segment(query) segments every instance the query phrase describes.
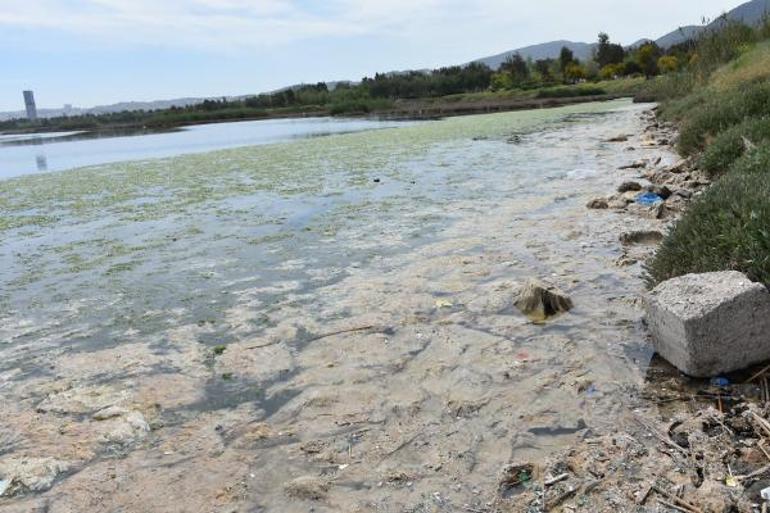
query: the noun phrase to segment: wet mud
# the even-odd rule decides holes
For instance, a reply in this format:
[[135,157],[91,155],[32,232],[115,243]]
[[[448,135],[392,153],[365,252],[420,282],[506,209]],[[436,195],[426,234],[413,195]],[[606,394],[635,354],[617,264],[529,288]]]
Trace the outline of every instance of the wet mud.
[[[630,230],[664,230],[666,221],[634,217],[614,210],[590,211],[584,207],[593,196],[638,176],[639,170],[618,170],[633,159],[676,160],[668,148],[642,146],[636,135],[623,144],[606,142],[618,134],[642,134],[642,108],[623,101],[534,112],[460,118],[417,126],[151,162],[108,166],[2,183],[4,216],[0,302],[0,488],[0,511],[324,512],[343,511],[419,512],[484,510],[497,499],[500,470],[511,461],[536,461],[586,438],[612,431],[639,399],[651,355],[641,322],[642,261],[650,246],[620,243],[621,234]],[[543,323],[533,323],[515,308],[517,288],[532,277],[552,283],[571,297],[574,308]],[[77,191],[72,182],[80,179],[89,186]]]

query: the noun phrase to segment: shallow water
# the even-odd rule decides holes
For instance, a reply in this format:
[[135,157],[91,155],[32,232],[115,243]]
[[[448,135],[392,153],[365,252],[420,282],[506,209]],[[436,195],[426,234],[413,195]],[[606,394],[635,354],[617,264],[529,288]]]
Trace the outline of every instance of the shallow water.
[[[555,109],[457,118],[411,126],[24,177],[0,182],[0,386],[6,394],[0,424],[19,444],[4,457],[54,457],[74,468],[50,492],[4,502],[19,511],[52,499],[51,510],[257,511],[426,511],[481,507],[494,495],[500,466],[515,460],[533,461],[582,437],[614,429],[642,381],[648,356],[635,297],[641,289],[640,267],[617,267],[619,230],[646,224],[611,212],[587,212],[585,202],[629,177],[616,169],[634,159],[660,154],[655,148],[629,152],[606,139],[639,131],[641,107],[620,101]],[[513,307],[516,285],[531,277],[546,279],[570,293],[577,308],[545,325],[533,325]],[[115,440],[122,420],[94,421],[89,415],[113,403],[142,414],[154,429]],[[288,496],[287,484],[301,475],[323,480],[326,498],[319,502]]]
[[0,179],[21,176],[38,172],[59,171],[85,166],[132,160],[157,158],[263,144],[269,144],[288,140],[408,125],[409,123],[363,119],[325,118],[311,118],[281,119],[205,124],[165,131],[135,130],[126,133],[70,132],[45,133],[30,135],[0,135]]

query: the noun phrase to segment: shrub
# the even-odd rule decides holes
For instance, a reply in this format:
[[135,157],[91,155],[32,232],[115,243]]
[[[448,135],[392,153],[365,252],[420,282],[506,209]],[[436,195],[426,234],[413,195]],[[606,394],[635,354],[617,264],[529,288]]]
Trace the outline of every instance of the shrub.
[[761,118],[757,119],[749,119],[720,133],[711,144],[707,146],[700,160],[701,167],[710,174],[715,175],[727,171],[733,163],[743,155],[746,147],[744,137],[753,144],[758,144],[770,139],[770,118]]
[[[738,174],[764,174],[770,176],[770,144],[767,140],[755,150],[749,152],[735,162],[730,172]],[[767,138],[770,138],[770,134],[765,134]],[[770,203],[770,197],[766,200]]]
[[[698,273],[728,270],[742,271],[753,280],[770,285],[770,196],[770,173],[731,172],[714,184],[710,189],[694,202],[666,237],[653,259],[647,265],[648,282],[651,286],[671,278],[690,273]],[[765,146],[763,155],[768,158],[770,151]]]
[[605,90],[597,87],[559,87],[557,88],[543,89],[537,93],[536,98],[560,98],[573,97],[588,96],[603,95],[607,94]]
[[770,82],[762,81],[737,88],[727,92],[713,95],[688,115],[681,129],[679,149],[684,155],[691,155],[703,149],[708,139],[731,127],[740,123],[746,118],[766,116],[770,115]]
[[648,80],[638,95],[637,100],[654,101],[667,101],[684,97],[692,92],[696,82],[694,77],[691,73],[685,72],[674,72],[658,77],[653,80]]

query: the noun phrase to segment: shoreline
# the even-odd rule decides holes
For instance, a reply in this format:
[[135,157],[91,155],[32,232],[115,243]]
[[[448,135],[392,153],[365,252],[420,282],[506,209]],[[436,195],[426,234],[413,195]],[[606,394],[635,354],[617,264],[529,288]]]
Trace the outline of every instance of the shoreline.
[[[290,119],[301,119],[317,117],[332,117],[344,119],[374,118],[389,121],[407,121],[438,120],[449,117],[550,108],[554,108],[585,103],[610,101],[634,96],[627,94],[603,94],[560,98],[502,99],[489,101],[443,102],[435,102],[424,100],[402,100],[405,105],[390,110],[367,113],[355,112],[334,115],[330,109],[309,110],[304,112],[274,113],[236,118],[224,118],[187,122],[152,125],[137,123],[112,125],[96,128],[67,128],[66,131],[76,131],[96,136],[107,136],[139,135],[146,133],[170,132],[193,126],[215,124]],[[41,127],[32,129],[0,131],[0,136],[45,134],[65,131],[60,128]]]
[[[513,462],[501,471],[499,490],[515,494],[515,500],[500,498],[489,511],[508,513],[525,513],[533,511],[565,512],[664,511],[692,513],[728,513],[734,511],[760,511],[759,490],[769,486],[770,454],[763,447],[770,437],[769,409],[759,403],[768,399],[768,368],[760,365],[714,380],[691,378],[682,374],[658,355],[654,355],[648,369],[644,387],[636,394],[628,395],[625,416],[614,431],[596,434],[550,456],[543,462]],[[635,189],[626,182],[620,184],[619,193],[607,198],[595,198],[587,207],[596,210],[614,209],[627,218],[650,217],[664,220],[663,229],[680,217],[691,200],[711,185],[705,174],[690,160],[681,157],[676,164],[662,168],[633,162],[625,170],[641,170],[634,178],[649,181],[650,185],[641,190],[664,192],[669,196],[660,206],[639,208],[634,202],[621,206]],[[643,114],[646,126],[642,134],[633,135],[672,152],[679,131],[673,124],[658,122],[654,109]],[[688,192],[670,208],[667,200],[678,195],[673,186],[683,186]],[[661,244],[657,236],[648,239],[647,253],[651,253]],[[625,252],[626,256],[617,264],[633,265],[637,260]],[[615,142],[626,142],[627,136],[619,136]],[[621,246],[630,239],[621,234]],[[632,178],[625,172],[622,179]]]
[[[301,247],[316,257],[330,252],[328,244],[362,252],[394,244],[394,252],[371,260],[352,260],[338,280],[337,262],[306,264],[281,243],[258,240],[277,260],[293,262],[291,274],[263,283],[249,269],[219,276],[216,290],[228,283],[232,294],[204,296],[222,298],[222,316],[156,313],[148,333],[104,331],[96,337],[70,336],[69,325],[42,325],[21,342],[51,372],[35,381],[22,374],[8,384],[7,420],[13,431],[29,433],[30,443],[2,462],[24,477],[23,460],[56,482],[27,481],[39,494],[20,494],[17,511],[26,511],[54,496],[59,504],[81,504],[109,493],[105,508],[119,504],[150,508],[168,504],[162,483],[178,480],[191,492],[182,500],[188,509],[254,503],[268,511],[369,511],[368,505],[394,505],[400,510],[429,508],[437,501],[452,509],[494,512],[490,505],[501,496],[495,478],[513,456],[538,462],[586,437],[610,431],[630,390],[642,390],[647,357],[632,289],[643,287],[636,267],[612,264],[633,257],[618,252],[618,233],[644,226],[654,229],[656,220],[635,221],[607,209],[604,217],[586,216],[585,203],[599,188],[609,189],[633,170],[614,174],[632,158],[620,145],[604,142],[622,132],[642,130],[639,115],[646,106],[592,105],[553,112],[447,120],[451,128],[436,134],[432,123],[408,129],[415,136],[435,138],[395,174],[384,174],[376,156],[404,150],[404,137],[388,132],[355,135],[376,163],[355,188],[377,196],[395,186],[390,208],[360,201],[368,222],[351,221],[348,208],[314,222]],[[79,287],[103,283],[102,271],[118,283],[140,283],[144,275],[129,264],[137,259],[156,270],[157,260],[187,262],[188,238],[177,243],[178,226],[155,223],[154,238],[134,241],[143,246],[162,238],[165,250],[142,250],[130,259],[109,260],[80,276]],[[519,285],[533,277],[553,280],[573,298],[576,310],[545,325],[532,324],[511,305]],[[252,209],[264,204],[258,194],[227,213],[236,235],[252,221]],[[195,246],[208,246],[201,232],[219,236],[221,223],[203,224],[199,215],[185,221],[194,225]],[[235,265],[243,257],[229,249],[247,248],[250,262],[269,262],[234,238],[225,247]],[[298,146],[339,155],[340,148],[321,139],[301,141]],[[308,290],[299,271],[312,264],[312,276],[332,279]],[[671,160],[670,153],[641,147],[632,155]],[[529,115],[544,129],[519,131],[514,123]],[[11,318],[12,333],[25,336],[22,314]],[[215,164],[199,178],[207,186],[216,181]],[[60,249],[85,256],[93,243]],[[307,187],[317,165],[296,179]],[[27,361],[21,353],[7,356],[11,366]],[[391,231],[406,220],[413,220],[416,229]],[[548,146],[551,158],[526,160]],[[45,319],[57,320],[56,309],[44,308]],[[278,310],[260,306],[266,293]],[[190,471],[191,465],[208,469],[206,477]],[[206,289],[215,273],[198,278]],[[79,325],[90,326],[92,317],[77,317]],[[188,168],[206,169],[196,157]],[[540,125],[544,119],[560,120],[556,125]],[[226,266],[201,268],[227,273]],[[115,231],[95,231],[106,239]],[[111,459],[113,449],[126,457]],[[650,245],[633,244],[634,252]],[[409,233],[421,236],[413,245]]]

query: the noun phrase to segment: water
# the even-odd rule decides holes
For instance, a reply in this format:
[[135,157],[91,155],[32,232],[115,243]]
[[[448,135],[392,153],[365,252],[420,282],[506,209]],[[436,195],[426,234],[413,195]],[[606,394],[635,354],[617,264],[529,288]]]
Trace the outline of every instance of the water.
[[[158,159],[105,164],[58,173],[34,174],[0,181],[0,382],[6,400],[0,403],[0,432],[17,433],[19,448],[12,454],[55,457],[75,468],[52,492],[18,501],[19,511],[28,511],[54,493],[58,507],[73,510],[217,510],[226,500],[229,510],[305,512],[309,504],[286,497],[286,486],[299,475],[330,479],[328,502],[312,503],[317,511],[430,511],[438,492],[447,510],[479,508],[496,496],[500,467],[512,461],[533,461],[595,432],[612,432],[643,380],[648,351],[635,298],[642,287],[640,266],[620,267],[619,231],[658,222],[585,209],[588,198],[608,193],[630,177],[617,169],[630,161],[659,154],[657,149],[628,150],[606,139],[640,131],[639,106],[619,101],[545,110],[477,116]],[[551,281],[572,296],[575,310],[544,325],[533,325],[513,307],[517,284],[534,277]],[[120,418],[96,423],[89,415],[112,403],[140,413],[156,428],[149,433],[131,431]],[[132,476],[111,487],[113,474]],[[110,458],[122,454],[116,472]],[[185,494],[168,495],[171,484]]]
[[0,179],[20,176],[37,172],[56,171],[91,165],[131,160],[139,160],[210,151],[227,148],[275,143],[280,141],[406,125],[402,122],[355,119],[325,118],[303,118],[222,123],[192,126],[172,131],[153,133],[141,132],[124,136],[101,136],[95,133],[79,132],[64,132],[33,135],[10,135],[0,136]]

